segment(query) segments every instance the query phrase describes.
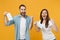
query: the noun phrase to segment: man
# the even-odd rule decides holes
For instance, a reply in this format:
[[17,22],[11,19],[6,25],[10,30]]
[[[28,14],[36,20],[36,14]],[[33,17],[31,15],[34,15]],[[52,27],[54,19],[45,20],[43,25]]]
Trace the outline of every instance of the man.
[[4,13],[4,21],[6,26],[10,26],[8,25],[14,24],[15,26],[15,32],[16,36],[15,34],[16,38],[15,36],[16,40],[30,40],[29,37],[29,29],[33,28],[32,27],[32,20],[33,18],[26,15],[26,6],[22,4],[19,6],[19,8],[20,14],[12,18],[14,19],[9,21],[6,20],[6,16],[7,12]]

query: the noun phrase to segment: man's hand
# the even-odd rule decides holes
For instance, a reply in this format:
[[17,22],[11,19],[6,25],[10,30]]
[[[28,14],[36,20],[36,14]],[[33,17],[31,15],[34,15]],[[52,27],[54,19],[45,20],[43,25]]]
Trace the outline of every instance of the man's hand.
[[8,12],[5,11],[4,14],[5,17]]
[[6,14],[9,13],[5,11],[4,14],[4,24],[7,25]]
[[32,21],[33,17],[33,16],[30,17]]

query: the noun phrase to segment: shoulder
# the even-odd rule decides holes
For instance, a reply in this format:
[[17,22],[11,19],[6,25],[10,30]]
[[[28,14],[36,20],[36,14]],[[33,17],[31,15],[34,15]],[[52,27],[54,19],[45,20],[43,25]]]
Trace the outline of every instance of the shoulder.
[[49,21],[49,25],[53,25],[53,19],[50,19]]
[[26,15],[26,17],[31,18],[33,18],[33,16],[30,16]]
[[14,18],[16,18],[20,16],[21,15],[15,15]]
[[51,23],[55,20],[51,19],[50,18],[49,23]]
[[20,16],[18,15],[16,15],[12,18],[15,19],[16,19]]
[[26,19],[31,20],[31,16],[26,16]]
[[26,15],[26,18],[30,18],[31,17]]

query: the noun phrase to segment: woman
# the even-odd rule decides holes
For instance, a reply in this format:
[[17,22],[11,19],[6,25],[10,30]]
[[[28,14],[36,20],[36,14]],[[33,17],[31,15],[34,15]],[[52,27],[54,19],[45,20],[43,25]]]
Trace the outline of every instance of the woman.
[[56,40],[55,36],[54,35],[51,30],[52,29],[54,29],[54,31],[58,32],[58,30],[53,20],[49,18],[48,10],[47,9],[43,9],[40,14],[40,20],[34,23],[35,27],[36,30],[39,31],[40,31],[41,28],[42,32],[42,36],[43,40]]

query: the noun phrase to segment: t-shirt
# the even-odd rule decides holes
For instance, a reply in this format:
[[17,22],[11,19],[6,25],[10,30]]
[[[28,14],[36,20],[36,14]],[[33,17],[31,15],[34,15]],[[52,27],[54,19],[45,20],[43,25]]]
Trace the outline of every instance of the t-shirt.
[[50,19],[49,21],[48,25],[49,24],[47,28],[46,29],[45,24],[41,24],[40,21],[37,21],[36,23],[38,27],[42,30],[42,36],[43,40],[51,40],[55,39],[55,37],[51,30],[52,28],[53,23],[52,23]]
[[26,19],[23,17],[21,17],[20,26],[20,39],[25,39],[25,35],[26,29]]

